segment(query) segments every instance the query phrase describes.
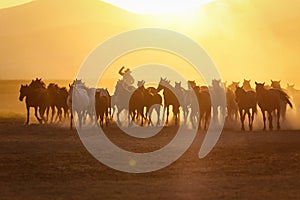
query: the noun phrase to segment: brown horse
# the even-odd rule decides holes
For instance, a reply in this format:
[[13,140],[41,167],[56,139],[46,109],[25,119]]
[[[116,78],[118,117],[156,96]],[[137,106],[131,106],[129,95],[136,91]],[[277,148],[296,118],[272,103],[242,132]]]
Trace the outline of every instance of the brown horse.
[[212,109],[211,99],[208,87],[206,86],[197,86],[195,81],[188,81],[188,86],[190,90],[191,88],[196,96],[195,100],[191,95],[192,93],[188,93],[190,94],[190,96],[187,96],[187,98],[192,99],[191,106],[191,112],[190,119],[192,123],[193,127],[195,127],[194,122],[194,118],[198,118],[199,116],[198,124],[199,122],[199,127],[197,128],[201,129],[202,127],[202,122],[206,131],[208,124],[211,117],[211,107]]
[[[47,107],[49,106],[48,95],[47,89],[45,88],[45,84],[40,80],[42,79],[35,79],[37,80],[32,80],[32,81],[29,86],[27,85],[21,85],[20,92],[19,100],[23,102],[24,97],[26,97],[25,102],[26,103],[27,117],[26,124],[29,124],[30,108],[32,106],[35,110],[35,116],[37,120],[41,123],[46,122],[46,119],[44,118],[44,114]],[[39,111],[40,116],[39,118],[38,113]]]
[[[160,123],[160,111],[162,104],[162,99],[161,95],[157,92],[156,88],[152,87],[148,87],[145,92],[146,104],[147,104],[146,109],[146,117],[147,117],[149,121],[149,125],[153,125],[152,118],[151,119],[153,111],[155,110],[157,115],[157,120],[156,125],[159,125]],[[144,88],[144,85],[143,86]]]
[[144,120],[146,117],[144,113],[144,107],[146,107],[147,106],[145,94],[144,81],[138,81],[137,85],[138,87],[133,93],[129,100],[129,114],[131,115],[131,119],[130,126],[134,120],[140,118],[141,118],[141,126],[143,126]]
[[281,90],[275,89],[267,89],[264,87],[264,83],[259,83],[255,82],[256,86],[256,91],[258,104],[261,109],[263,117],[264,126],[263,130],[266,130],[266,119],[265,112],[269,113],[268,114],[269,125],[269,129],[272,130],[273,128],[272,119],[273,121],[272,112],[276,110],[277,122],[277,129],[280,129],[280,117],[281,101],[285,101],[292,109],[292,105],[287,94]]
[[236,101],[238,105],[240,116],[241,123],[242,125],[241,130],[245,131],[244,122],[246,114],[248,115],[249,130],[252,131],[253,127],[254,116],[257,112],[257,104],[256,93],[253,91],[246,91],[242,88],[240,87],[236,87],[235,95],[236,97]]
[[236,99],[236,96],[234,91],[231,90],[233,89],[227,88],[226,93],[226,99],[227,115],[227,120],[236,122],[237,118],[238,118],[238,114],[239,110],[237,103],[235,99]]
[[100,119],[99,123],[101,127],[102,126],[104,125],[104,118],[105,120],[105,125],[108,126],[109,118],[109,114],[110,96],[107,90],[102,88],[100,88],[96,90],[95,95],[95,105],[96,119],[98,120]]
[[165,111],[167,111],[166,116],[166,120],[165,124],[168,125],[169,109],[172,104],[173,116],[175,121],[175,125],[178,125],[179,121],[179,109],[180,105],[178,100],[175,94],[175,90],[173,86],[171,86],[170,81],[165,78],[166,79],[161,78],[158,86],[157,89],[158,92],[162,90],[163,90],[164,100],[164,111],[163,118],[164,120]]

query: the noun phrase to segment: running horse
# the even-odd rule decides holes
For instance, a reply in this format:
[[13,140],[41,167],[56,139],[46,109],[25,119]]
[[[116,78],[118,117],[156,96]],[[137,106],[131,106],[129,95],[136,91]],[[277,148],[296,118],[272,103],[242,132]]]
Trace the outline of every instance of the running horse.
[[159,84],[157,88],[157,92],[163,90],[164,100],[164,105],[163,118],[164,120],[165,112],[166,111],[167,111],[166,116],[166,120],[165,124],[168,125],[168,121],[169,113],[170,106],[172,106],[174,121],[175,119],[175,125],[178,125],[179,121],[179,110],[180,104],[175,94],[175,88],[171,86],[170,81],[165,78],[166,79],[161,78]]
[[257,112],[257,104],[256,93],[253,91],[247,91],[242,88],[243,87],[236,87],[235,96],[239,111],[241,123],[242,124],[241,129],[241,130],[245,131],[244,122],[247,113],[248,116],[248,118],[249,130],[252,131],[253,127],[253,125],[254,117]]
[[258,104],[262,111],[264,127],[263,130],[266,130],[266,117],[265,112],[269,113],[268,114],[269,125],[269,129],[272,130],[273,128],[272,119],[273,121],[272,112],[276,111],[277,121],[277,128],[279,131],[280,127],[280,119],[281,101],[283,101],[287,103],[292,109],[292,104],[289,99],[289,97],[286,93],[281,90],[275,89],[267,89],[264,87],[265,83],[259,83],[255,82],[256,86],[256,91]]
[[[47,109],[49,103],[48,100],[48,95],[46,87],[45,89],[45,84],[42,80],[37,78],[36,80],[32,80],[32,81],[29,86],[27,85],[21,85],[20,90],[19,100],[22,101],[26,96],[25,103],[26,103],[27,117],[26,123],[28,126],[29,122],[30,112],[30,108],[33,107],[35,111],[35,116],[37,120],[41,123],[46,122],[46,120],[44,117],[45,110]],[[40,117],[38,115],[39,113]]]

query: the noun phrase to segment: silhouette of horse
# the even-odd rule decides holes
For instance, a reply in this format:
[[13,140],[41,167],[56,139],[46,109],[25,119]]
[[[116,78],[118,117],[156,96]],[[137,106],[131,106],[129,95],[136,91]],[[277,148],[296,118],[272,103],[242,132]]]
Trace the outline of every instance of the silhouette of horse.
[[257,112],[257,104],[256,93],[253,91],[246,91],[242,88],[241,87],[237,87],[235,92],[236,100],[239,110],[241,123],[242,125],[241,130],[245,131],[244,122],[246,114],[248,115],[248,118],[249,130],[252,131],[253,127],[254,116]]
[[186,123],[189,112],[189,109],[188,108],[189,104],[187,100],[187,91],[181,86],[181,82],[175,82],[175,92],[177,96],[180,100],[182,103],[181,107],[183,112],[184,122],[185,123]]
[[226,114],[226,101],[222,101],[226,98],[226,96],[223,84],[222,85],[221,80],[217,80],[213,79],[212,82],[212,86],[209,86],[210,90],[210,94],[213,98],[211,99],[215,100],[212,102],[213,112],[213,119],[216,120],[218,119],[219,113],[219,107],[220,109],[221,118],[225,118]]
[[175,125],[178,125],[179,121],[179,107],[180,105],[178,100],[174,92],[175,90],[171,85],[169,80],[161,78],[158,86],[157,89],[158,92],[162,90],[163,90],[164,100],[164,104],[163,119],[164,121],[165,111],[167,111],[166,116],[166,120],[165,124],[168,125],[169,109],[169,108],[172,104],[173,116],[175,121]]
[[96,90],[95,97],[95,105],[96,119],[98,120],[100,119],[99,123],[101,127],[102,126],[104,125],[104,116],[105,118],[105,125],[108,126],[109,120],[109,112],[110,96],[107,89],[99,88]]
[[[124,81],[122,80],[118,80],[117,84],[116,84],[114,93],[112,97],[111,98],[111,102],[112,108],[116,107],[117,109],[117,121],[120,125],[120,115],[123,110],[127,110],[129,113],[129,99],[131,95],[135,89],[133,86],[123,87],[124,83]],[[131,115],[127,114],[128,120],[129,123],[130,121],[130,116]]]
[[232,121],[236,121],[238,117],[238,115],[239,109],[236,101],[236,97],[235,92],[228,88],[227,88],[226,92],[227,112],[227,120]]
[[90,110],[90,101],[91,103],[90,97],[88,93],[87,88],[81,80],[75,80],[71,85],[69,84],[70,89],[68,99],[67,101],[71,111],[71,120],[70,127],[72,130],[72,123],[74,114],[77,113],[79,126],[79,129],[83,128],[82,127],[83,122],[87,112]]
[[[191,89],[187,98],[193,100],[190,102],[191,108],[190,120],[194,128],[195,126],[195,122],[198,118],[199,129],[203,128],[202,127],[202,122],[204,126],[205,131],[206,130],[209,123],[209,121],[211,117],[211,107],[212,107],[211,103],[211,99],[208,87],[206,86],[197,86],[195,81],[188,81],[188,88]],[[192,95],[194,94],[196,98],[195,99]]]
[[251,80],[247,80],[245,78],[242,86],[242,88],[246,91],[254,91],[254,90],[251,86],[250,81],[251,83]]
[[[283,100],[284,101],[279,102],[281,103],[280,113],[282,117],[283,121],[285,121],[286,117],[287,102]],[[275,89],[280,90],[286,93],[287,92],[283,89],[282,89],[280,84],[281,80],[277,81],[275,81],[271,80],[271,88]]]
[[133,93],[129,101],[129,112],[131,116],[131,120],[130,124],[136,119],[141,118],[141,126],[143,126],[144,119],[146,119],[146,117],[144,113],[144,107],[148,106],[147,105],[147,99],[145,96],[146,90],[144,87],[144,81],[138,81],[137,85],[138,87]]
[[[159,125],[160,123],[160,112],[162,104],[162,98],[160,94],[158,93],[156,88],[152,87],[149,87],[145,89],[148,90],[144,92],[147,104],[146,111],[146,116],[149,121],[149,125],[153,125],[152,118],[151,119],[153,111],[155,110],[157,115],[157,121],[156,125]],[[144,85],[143,86],[144,88]]]
[[273,120],[272,114],[273,110],[275,112],[276,110],[277,122],[277,129],[280,129],[280,117],[281,101],[283,101],[287,102],[290,106],[292,109],[292,105],[287,94],[281,90],[275,89],[267,89],[264,87],[264,83],[259,83],[255,82],[256,86],[257,101],[259,106],[261,109],[263,117],[264,126],[263,130],[266,130],[266,119],[265,112],[269,113],[268,114],[269,125],[269,129],[272,130],[273,128],[272,120]]
[[[27,117],[26,124],[29,124],[30,108],[32,106],[35,110],[35,116],[37,120],[41,123],[46,122],[46,118],[45,120],[44,115],[46,109],[48,105],[48,94],[44,82],[41,81],[41,79],[35,79],[37,80],[32,80],[32,81],[29,86],[27,85],[21,85],[20,89],[20,93],[19,100],[23,102],[24,97],[26,97],[25,102],[26,103]],[[40,116],[39,118],[38,113],[39,111]]]
[[294,106],[295,104],[296,111],[299,111],[300,109],[300,90],[299,90],[295,88],[295,84],[287,84],[287,86],[286,90],[289,95],[292,99]]

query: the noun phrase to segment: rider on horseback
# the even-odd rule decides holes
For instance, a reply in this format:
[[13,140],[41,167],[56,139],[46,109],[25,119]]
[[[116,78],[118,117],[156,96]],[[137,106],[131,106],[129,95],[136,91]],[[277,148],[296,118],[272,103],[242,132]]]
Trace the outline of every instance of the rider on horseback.
[[124,71],[125,67],[124,65],[119,71],[119,73],[122,77],[123,75],[122,84],[123,88],[129,91],[130,92],[132,91],[133,87],[134,79],[132,75],[131,74],[131,70],[128,68],[125,70]]

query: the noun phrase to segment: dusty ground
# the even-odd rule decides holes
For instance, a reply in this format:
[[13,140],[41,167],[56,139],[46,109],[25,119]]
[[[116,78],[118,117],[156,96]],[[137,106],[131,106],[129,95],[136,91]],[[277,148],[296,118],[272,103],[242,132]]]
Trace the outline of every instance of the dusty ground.
[[[116,171],[107,167],[96,160],[85,149],[75,131],[71,131],[65,127],[46,125],[23,125],[24,119],[17,117],[0,119],[0,199],[292,199],[300,199],[300,131],[244,132],[225,130],[213,151],[205,159],[199,160],[198,155],[202,139],[205,133],[200,131],[190,149],[178,160],[170,166],[159,171],[145,174],[130,174]],[[175,128],[169,127],[160,134],[149,141],[138,139],[132,140],[128,137],[120,133],[116,127],[112,127],[108,133],[112,141],[122,145],[129,150],[143,151],[154,150],[162,146],[171,139]]]

